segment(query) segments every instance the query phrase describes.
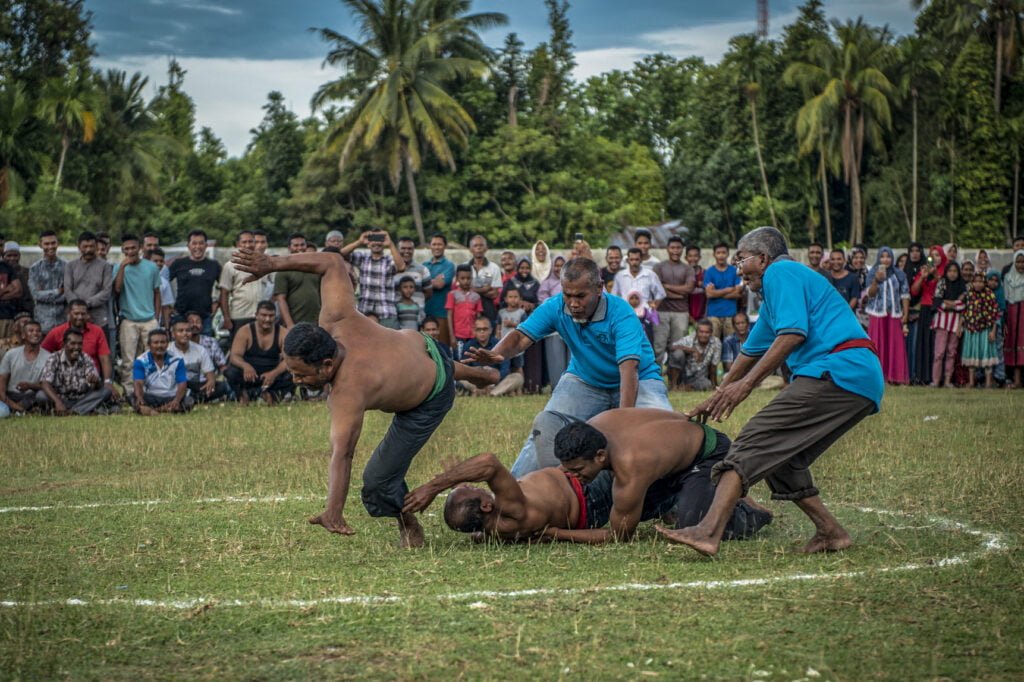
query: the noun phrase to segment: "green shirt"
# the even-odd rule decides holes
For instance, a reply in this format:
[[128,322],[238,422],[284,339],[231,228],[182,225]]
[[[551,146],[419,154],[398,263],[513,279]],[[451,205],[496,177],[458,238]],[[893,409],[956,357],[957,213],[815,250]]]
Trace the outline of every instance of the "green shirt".
[[277,273],[275,278],[274,295],[283,294],[287,302],[291,317],[294,323],[303,322],[318,323],[321,304],[320,293],[320,275],[309,273],[293,271],[283,271]]

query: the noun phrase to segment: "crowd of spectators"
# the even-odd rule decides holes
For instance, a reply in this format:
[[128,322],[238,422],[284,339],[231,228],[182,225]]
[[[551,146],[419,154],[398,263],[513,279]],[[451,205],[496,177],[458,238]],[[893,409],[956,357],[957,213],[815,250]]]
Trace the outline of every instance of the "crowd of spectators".
[[[121,261],[109,262],[110,236],[84,231],[77,240],[79,258],[67,262],[58,256],[59,239],[53,231],[40,234],[41,259],[27,269],[20,264],[20,245],[6,241],[0,265],[0,416],[32,412],[90,414],[132,409],[143,415],[188,411],[196,403],[226,400],[276,402],[319,397],[293,384],[282,355],[284,335],[296,322],[317,322],[321,303],[318,275],[287,271],[253,280],[233,266],[210,258],[205,232],[196,229],[187,235],[187,253],[168,262],[155,234],[120,236]],[[869,268],[864,246],[828,253],[817,243],[807,248],[807,265],[830,282],[868,331],[889,383],[947,386],[1021,387],[1024,342],[1024,237],[1016,238],[1011,263],[994,270],[984,248],[970,258],[961,258],[956,245],[911,244],[903,254],[881,246]],[[470,260],[458,265],[446,258],[447,240],[441,233],[429,239],[430,259],[416,263],[414,239],[403,237],[394,242],[384,230],[368,230],[347,245],[341,232],[328,233],[323,249],[349,261],[360,312],[393,329],[418,329],[450,347],[457,360],[471,348],[492,348],[547,299],[561,292],[560,270],[565,261],[539,240],[525,258],[504,250],[495,262],[482,235],[469,242]],[[724,242],[712,247],[713,265],[701,267],[702,248],[671,236],[662,262],[651,253],[651,234],[640,229],[631,247],[608,246],[601,272],[608,295],[626,298],[639,318],[672,390],[710,390],[732,365],[758,316],[761,297],[747,290]],[[569,361],[567,346],[556,333],[499,366],[500,382],[489,388],[460,385],[465,394],[497,396],[553,390]],[[238,234],[235,246],[266,252],[267,234],[255,229]],[[286,246],[291,254],[318,249],[303,234],[292,234]]]

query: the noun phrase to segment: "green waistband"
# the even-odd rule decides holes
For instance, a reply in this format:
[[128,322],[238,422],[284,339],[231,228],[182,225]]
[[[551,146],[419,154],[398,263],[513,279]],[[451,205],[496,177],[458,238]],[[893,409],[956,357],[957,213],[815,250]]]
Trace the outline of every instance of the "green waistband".
[[432,390],[424,402],[431,400],[443,390],[446,384],[447,378],[444,360],[440,351],[431,337],[421,332],[425,342],[426,351],[433,361],[436,367],[435,380]]
[[710,456],[714,452],[717,447],[717,434],[715,430],[706,424],[700,422],[700,425],[704,432],[703,446],[699,461],[702,461]]

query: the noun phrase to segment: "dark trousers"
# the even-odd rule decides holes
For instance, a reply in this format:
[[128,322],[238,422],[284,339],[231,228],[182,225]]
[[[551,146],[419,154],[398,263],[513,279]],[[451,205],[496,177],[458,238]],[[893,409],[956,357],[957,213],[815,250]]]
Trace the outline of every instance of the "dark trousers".
[[[172,401],[174,397],[157,396],[151,393],[145,392],[143,396],[143,401],[145,406],[156,409],[164,406]],[[185,412],[191,409],[194,405],[194,401],[191,396],[187,395],[181,402],[178,412]],[[129,401],[134,407],[136,402],[134,392],[129,393]]]
[[86,415],[92,413],[111,397],[112,393],[110,387],[104,384],[101,388],[74,399],[71,399],[62,395],[61,398],[67,409],[79,415]]
[[205,383],[205,378],[199,380],[189,381],[187,384],[191,397],[198,403],[207,402],[212,402],[228,395],[229,390],[227,384],[222,381],[215,382],[214,391],[208,396],[203,392],[202,387]]
[[21,392],[14,390],[7,390],[8,399],[21,405],[21,411],[26,412],[36,407],[45,409],[53,406],[46,393],[41,390]]
[[[232,365],[225,369],[224,374],[225,378],[238,398],[242,398],[243,390],[250,400],[259,399],[263,392],[262,378],[258,378],[255,382],[245,382],[243,370]],[[282,372],[268,389],[276,401],[280,401],[284,395],[293,393],[295,386],[291,374],[287,372]]]

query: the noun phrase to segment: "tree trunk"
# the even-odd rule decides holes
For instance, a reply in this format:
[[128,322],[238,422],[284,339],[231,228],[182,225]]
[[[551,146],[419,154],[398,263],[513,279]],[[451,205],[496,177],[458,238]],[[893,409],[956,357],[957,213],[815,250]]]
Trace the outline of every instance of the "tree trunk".
[[10,166],[5,166],[0,169],[0,208],[4,207],[8,201],[10,196],[10,184],[11,170]]
[[951,137],[949,148],[950,154],[950,192],[949,219],[951,232],[954,236],[956,231],[955,216],[955,188],[956,184],[955,165],[956,160],[955,143],[955,131]]
[[1019,149],[1015,155],[1014,172],[1013,207],[1011,230],[1006,235],[1007,244],[1012,244],[1013,236],[1019,234],[1018,220],[1019,212],[1019,189],[1020,167],[1020,154]]
[[58,168],[55,180],[54,189],[55,192],[59,190],[61,186],[62,174],[65,163],[66,155],[70,145],[70,140],[67,134],[62,135],[62,145]]
[[405,171],[405,176],[415,225],[420,245],[426,245],[426,241],[419,200],[413,172],[408,156],[407,143],[403,140],[402,144],[403,158],[403,164]]
[[759,132],[756,111],[756,103],[750,98],[750,104],[753,134],[756,153],[762,179],[764,190],[768,204],[773,227],[778,228],[778,224],[774,209],[773,202],[770,192],[766,171],[759,142]]
[[911,213],[911,241],[917,241],[917,222],[918,200],[918,134],[917,111],[917,101],[918,97],[916,89],[912,89],[912,126],[913,130],[912,145],[912,190]]
[[822,196],[823,200],[827,247],[831,253],[833,246],[829,196],[827,180],[827,175],[824,152],[822,150],[820,162],[820,172],[822,188]]
[[996,60],[994,86],[994,109],[996,114],[999,114],[1001,106],[1001,95],[1002,81],[1003,61],[1004,27],[1005,20],[1001,20],[997,23],[996,30]]
[[517,104],[518,86],[514,85],[510,87],[508,94],[508,125],[511,127],[517,127]]

